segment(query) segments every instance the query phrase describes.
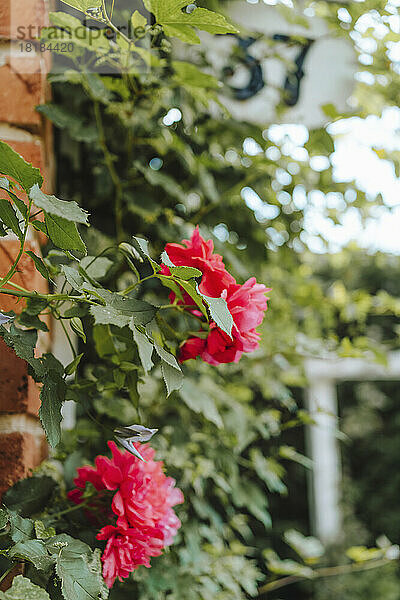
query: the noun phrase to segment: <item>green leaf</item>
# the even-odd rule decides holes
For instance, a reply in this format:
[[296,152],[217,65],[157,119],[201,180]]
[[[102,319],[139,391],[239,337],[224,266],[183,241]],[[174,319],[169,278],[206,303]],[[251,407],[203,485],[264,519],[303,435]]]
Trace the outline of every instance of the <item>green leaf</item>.
[[122,314],[117,310],[110,306],[94,306],[94,305],[90,307],[90,312],[94,318],[96,325],[114,325],[118,327],[122,328],[126,326],[130,323],[131,319],[130,317]]
[[67,281],[71,286],[74,290],[80,291],[84,281],[83,277],[80,274],[75,268],[65,265],[61,265],[61,270],[65,277]]
[[29,519],[23,518],[16,513],[10,511],[10,532],[12,540],[17,543],[17,542],[26,541],[32,538],[33,531],[33,522]]
[[141,362],[142,366],[146,373],[150,371],[153,366],[152,357],[154,347],[145,334],[141,333],[134,325],[132,320],[130,323],[130,327],[133,333],[133,337],[136,344],[138,348],[139,355]]
[[180,391],[180,396],[188,407],[194,412],[202,415],[209,421],[215,424],[217,427],[222,428],[223,424],[221,417],[215,405],[213,398],[201,391],[201,389],[194,385],[194,383],[188,379],[186,379]]
[[43,522],[37,519],[34,523],[35,532],[37,539],[44,540],[55,536],[56,534],[56,530],[52,527],[46,528]]
[[28,163],[6,143],[0,140],[0,172],[4,175],[10,176],[16,180],[25,190],[28,194],[34,184],[42,185],[43,179],[39,170]]
[[287,488],[281,479],[285,473],[285,468],[272,458],[263,456],[260,450],[253,448],[250,452],[250,457],[257,475],[265,482],[269,490],[269,491],[283,494],[287,493]]
[[72,222],[84,224],[88,224],[88,213],[79,207],[77,203],[73,201],[64,201],[59,199],[53,195],[48,195],[44,193],[39,189],[38,185],[34,185],[30,191],[29,195],[37,207],[43,209],[45,213],[60,217]]
[[144,0],[145,7],[154,14],[157,22],[163,26],[166,35],[178,38],[187,43],[201,43],[193,28],[197,28],[214,34],[235,33],[239,32],[234,26],[227,22],[224,16],[218,13],[202,8],[197,7],[190,14],[182,11],[188,4],[187,0]]
[[38,570],[48,570],[53,566],[54,562],[50,556],[43,541],[39,540],[28,540],[24,542],[18,542],[9,552],[11,558],[19,558],[27,560],[33,564]]
[[221,298],[215,298],[209,297],[203,294],[198,290],[197,290],[200,295],[205,301],[209,308],[211,317],[215,322],[219,328],[231,337],[233,325],[234,325],[233,317],[229,311],[227,303],[225,299]]
[[44,506],[46,506],[52,495],[57,485],[54,479],[48,476],[42,476],[40,477],[34,476],[19,481],[6,491],[3,497],[3,502],[9,509],[17,512],[23,516],[28,517],[34,514],[42,511]]
[[58,553],[56,564],[56,572],[61,581],[63,597],[67,600],[98,600],[101,598],[107,598],[106,592],[104,588],[104,582],[101,576],[101,565],[99,559],[99,551],[93,553],[89,546],[66,535],[56,537],[61,538],[60,542],[66,544]]
[[313,469],[313,461],[309,458],[296,451],[294,447],[286,446],[281,446],[279,449],[279,455],[283,458],[296,462],[301,465],[308,469]]
[[64,372],[64,366],[51,355],[46,355],[48,361],[47,370],[44,378],[40,396],[41,400],[41,405],[39,411],[39,416],[46,433],[49,444],[53,447],[57,446],[61,437],[61,408],[65,399],[66,389],[66,385],[63,378]]
[[334,152],[334,143],[333,139],[329,133],[323,128],[310,131],[309,135],[309,139],[304,146],[309,152],[310,156],[319,155],[329,155]]
[[9,519],[9,516],[6,510],[0,509],[0,530],[5,528],[8,523]]
[[[82,116],[74,112],[70,111],[65,107],[49,103],[36,107],[36,110],[42,114],[53,123],[57,127],[61,129],[67,129],[71,138],[79,142],[93,142],[97,140],[98,136],[97,130],[94,123],[84,121]],[[55,13],[51,13],[52,21],[56,20],[54,17]],[[53,25],[60,26],[56,21]],[[78,26],[82,27],[80,21]]]
[[175,266],[174,264],[169,257],[167,252],[164,250],[161,255],[161,259],[163,264],[170,268],[176,267]]
[[314,572],[311,568],[289,559],[281,560],[277,554],[272,550],[267,550],[263,552],[267,562],[267,566],[269,570],[273,573],[280,575],[292,575],[306,578],[310,579],[314,577]]
[[198,269],[193,267],[183,266],[176,266],[170,268],[171,274],[184,280],[188,280],[193,278],[202,277],[202,272]]
[[64,250],[76,250],[83,254],[86,254],[86,247],[77,229],[76,224],[68,221],[64,218],[46,213],[45,219],[48,235],[56,246]]
[[198,87],[198,88],[215,89],[219,88],[219,82],[215,77],[202,71],[197,67],[194,64],[182,61],[171,61],[175,72],[173,78],[176,82],[183,86]]
[[43,277],[49,281],[50,279],[50,275],[46,265],[45,264],[41,258],[35,255],[33,251],[28,251],[25,253],[30,256],[34,262],[37,270]]
[[145,28],[147,24],[147,19],[141,14],[136,10],[135,10],[131,17],[131,23],[134,30],[138,28]]
[[21,215],[24,219],[27,215],[28,211],[28,207],[23,200],[22,200],[17,196],[10,190],[8,188],[7,192],[10,197],[15,205],[18,209],[21,214]]
[[0,326],[0,335],[8,346],[12,347],[17,355],[18,356],[30,364],[35,369],[39,362],[34,356],[34,351],[37,341],[37,331],[26,331],[19,329],[12,323],[9,331],[2,326]]
[[183,382],[183,373],[163,360],[161,366],[162,373],[165,383],[167,390],[168,397],[173,391],[181,389]]
[[82,353],[81,353],[74,358],[72,362],[68,364],[65,368],[65,374],[68,375],[72,375],[77,369],[84,354]]
[[[156,307],[142,300],[128,296],[124,296],[117,293],[113,293],[101,288],[95,288],[89,285],[85,285],[83,289],[103,300],[105,306],[91,306],[90,311],[95,318],[97,324],[114,324],[119,327],[123,327],[129,324],[131,317],[136,325],[146,325],[153,319],[157,311]],[[116,318],[118,323],[111,320]]]
[[195,304],[200,310],[205,317],[206,317],[207,321],[209,320],[207,311],[203,301],[203,297],[198,292],[197,288],[197,284],[195,280],[189,281],[180,280],[179,284],[188,294],[191,297]]
[[310,563],[314,562],[322,556],[323,556],[325,551],[323,546],[317,538],[310,536],[305,536],[298,531],[292,529],[284,532],[284,540],[304,561]]
[[93,8],[101,8],[102,4],[102,0],[62,0],[63,3],[83,12],[87,12],[87,10],[89,10]]
[[11,588],[5,592],[0,592],[0,600],[50,600],[50,597],[44,589],[34,584],[28,579],[19,574],[13,580]]
[[136,258],[142,261],[146,259],[149,261],[153,268],[154,272],[160,271],[160,266],[153,260],[149,252],[148,247],[148,241],[144,239],[138,237],[132,236],[132,245],[137,254],[136,253]]
[[0,198],[0,218],[6,227],[15,233],[20,240],[22,239],[22,232],[19,226],[19,222],[14,210],[10,202],[6,199]]
[[155,344],[155,348],[157,353],[163,361],[167,363],[170,366],[174,368],[179,371],[181,371],[181,369],[174,355],[170,353],[163,348],[157,344]]
[[346,550],[346,555],[352,560],[358,563],[369,562],[367,561],[376,560],[382,557],[382,549],[374,548],[368,548],[364,546],[354,546]]

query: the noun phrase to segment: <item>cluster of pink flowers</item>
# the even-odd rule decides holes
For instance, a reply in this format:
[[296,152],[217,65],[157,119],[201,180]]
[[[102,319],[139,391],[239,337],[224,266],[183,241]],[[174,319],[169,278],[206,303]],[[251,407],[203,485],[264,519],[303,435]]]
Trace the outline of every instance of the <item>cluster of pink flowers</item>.
[[[226,270],[222,257],[213,252],[214,248],[212,240],[204,241],[197,226],[190,240],[183,240],[182,244],[170,243],[166,245],[166,251],[173,264],[177,266],[190,266],[198,269],[203,273],[199,289],[204,295],[215,298],[224,297],[234,322],[231,338],[214,323],[210,322],[209,332],[206,338],[198,337],[191,337],[181,346],[179,358],[181,362],[200,356],[202,360],[213,365],[224,363],[238,362],[243,353],[250,353],[258,348],[260,337],[256,330],[263,320],[264,314],[267,309],[267,298],[265,294],[270,290],[263,285],[257,283],[255,277],[251,278],[242,285],[238,284],[232,275]],[[184,293],[184,304],[189,306],[194,304],[188,295]],[[163,274],[170,274],[169,268],[163,265]],[[175,300],[175,295],[171,293],[170,298],[171,302]],[[189,309],[193,313],[199,316],[200,312]]]
[[174,479],[164,476],[162,462],[154,460],[154,450],[148,445],[134,444],[146,461],[142,461],[128,452],[119,450],[111,440],[108,445],[112,453],[112,459],[102,456],[96,456],[95,467],[87,466],[78,469],[78,477],[73,481],[77,487],[68,494],[69,499],[77,504],[82,503],[86,483],[90,482],[99,493],[87,510],[89,518],[94,519],[95,513],[100,521],[108,520],[110,522],[99,531],[97,539],[107,541],[106,547],[102,556],[104,580],[110,589],[118,577],[120,581],[141,565],[150,567],[150,558],[160,555],[164,547],[171,545],[181,524],[171,507],[183,502],[184,498],[180,489],[176,488]]

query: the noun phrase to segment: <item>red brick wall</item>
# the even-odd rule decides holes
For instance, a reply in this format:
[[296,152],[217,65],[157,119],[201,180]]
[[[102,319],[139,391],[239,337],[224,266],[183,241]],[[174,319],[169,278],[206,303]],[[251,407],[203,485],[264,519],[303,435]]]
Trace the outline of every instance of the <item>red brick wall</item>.
[[[45,101],[49,92],[46,80],[46,61],[39,55],[18,54],[18,27],[45,26],[47,17],[47,0],[0,0],[0,43],[4,59],[0,63],[0,87],[1,91],[0,110],[0,138],[8,143],[27,160],[41,169],[46,181],[47,189],[52,187],[52,150],[51,129],[35,110],[35,106]],[[39,403],[39,390],[28,374],[26,365],[0,340],[0,496],[13,483],[29,474],[30,470],[39,464],[47,454],[47,447],[37,414]],[[20,269],[12,281],[32,290],[46,290],[45,280],[37,273],[30,258],[25,255],[20,264]],[[0,239],[0,277],[6,273],[18,251],[19,243],[10,236]],[[22,305],[13,296],[0,295],[0,310],[20,312]],[[38,240],[31,238],[27,245],[37,253],[39,249]]]

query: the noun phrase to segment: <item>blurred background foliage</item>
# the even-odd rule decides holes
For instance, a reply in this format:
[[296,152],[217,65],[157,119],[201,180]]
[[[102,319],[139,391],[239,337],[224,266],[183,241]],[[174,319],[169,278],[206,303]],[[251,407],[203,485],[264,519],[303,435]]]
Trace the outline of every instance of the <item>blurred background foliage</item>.
[[[88,75],[72,68],[53,77],[53,102],[38,109],[54,123],[57,164],[57,195],[76,201],[92,214],[86,241],[90,256],[135,234],[148,238],[157,257],[166,243],[188,237],[197,223],[204,237],[211,238],[240,283],[252,275],[273,289],[259,351],[237,364],[213,368],[199,362],[184,365],[185,387],[167,400],[161,376],[157,371],[140,384],[140,411],[146,425],[161,429],[153,442],[169,473],[183,490],[187,502],[177,510],[183,523],[176,544],[148,570],[140,569],[129,584],[113,589],[111,599],[231,600],[257,595],[257,586],[269,577],[262,551],[269,546],[284,553],[280,535],[292,525],[309,534],[306,480],[309,461],[304,455],[303,425],[310,421],[303,407],[301,388],[306,384],[302,369],[303,358],[334,350],[344,356],[363,356],[384,361],[386,350],[398,346],[398,259],[351,247],[334,256],[311,254],[303,216],[313,190],[339,195],[341,209],[326,209],[325,216],[339,224],[349,206],[357,208],[364,219],[382,197],[370,198],[352,182],[344,184],[333,180],[331,162],[324,171],[312,170],[309,160],[312,155],[331,156],[335,142],[325,128],[308,132],[310,138],[296,148],[285,135],[278,144],[269,138],[269,122],[262,128],[232,119],[216,105],[213,84],[176,70],[171,62],[169,39],[156,40],[166,64],[134,77]],[[375,535],[384,533],[393,541],[399,540],[398,518],[389,512],[390,505],[396,513],[396,480],[393,476],[396,439],[395,397],[392,388],[343,386],[343,414],[350,441],[344,447],[348,524],[344,547],[359,542],[373,543]],[[399,71],[388,56],[388,46],[396,40],[389,21],[394,6],[382,0],[343,3],[316,1],[307,6],[326,21],[335,33],[351,41],[359,57],[359,72],[370,73],[372,80],[359,80],[348,115],[332,113],[330,120],[381,113],[384,107],[397,104],[400,91]],[[79,402],[76,427],[65,434],[59,457],[65,461],[67,483],[71,484],[75,467],[103,452],[111,428],[136,422],[138,415],[119,376],[119,365],[108,361],[107,332],[99,325],[90,341],[93,359],[80,366],[85,375],[96,374],[101,383],[74,391]],[[394,568],[387,571],[358,574],[280,590],[268,598],[398,599],[398,577]],[[106,283],[127,286],[132,275],[117,254],[107,253],[113,261]],[[362,33],[354,26],[371,14],[377,26]],[[361,413],[369,424],[366,430],[352,429],[351,422]],[[365,64],[365,38],[375,40],[369,47],[372,64]],[[279,6],[289,19],[295,14],[288,3]],[[384,155],[398,170],[400,157]],[[377,443],[387,421],[385,444]],[[223,4],[203,2],[207,7],[223,9]],[[150,282],[145,292],[148,297],[156,293]],[[385,493],[373,494],[378,485],[385,485]],[[110,370],[115,371],[114,384],[108,383]],[[121,355],[126,346],[120,334]],[[343,557],[340,548],[332,558]]]

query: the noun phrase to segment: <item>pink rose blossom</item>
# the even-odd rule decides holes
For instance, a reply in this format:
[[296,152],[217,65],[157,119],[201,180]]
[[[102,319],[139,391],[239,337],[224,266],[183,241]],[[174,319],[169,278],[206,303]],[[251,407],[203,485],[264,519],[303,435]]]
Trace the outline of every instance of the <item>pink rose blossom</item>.
[[68,497],[77,504],[83,501],[82,495],[87,482],[91,482],[100,495],[87,508],[87,512],[98,510],[97,519],[112,521],[115,525],[105,525],[98,534],[98,539],[107,541],[107,546],[102,556],[103,568],[103,575],[108,587],[112,587],[116,578],[124,578],[140,565],[150,566],[150,557],[160,555],[163,548],[171,544],[181,524],[171,507],[184,502],[182,491],[175,487],[174,479],[165,476],[162,462],[154,460],[154,450],[147,444],[134,443],[146,462],[142,461],[128,452],[119,450],[112,440],[108,444],[112,454],[112,459],[99,455],[95,461],[95,467],[86,466],[78,469],[78,475],[74,482],[77,488],[68,493]]

